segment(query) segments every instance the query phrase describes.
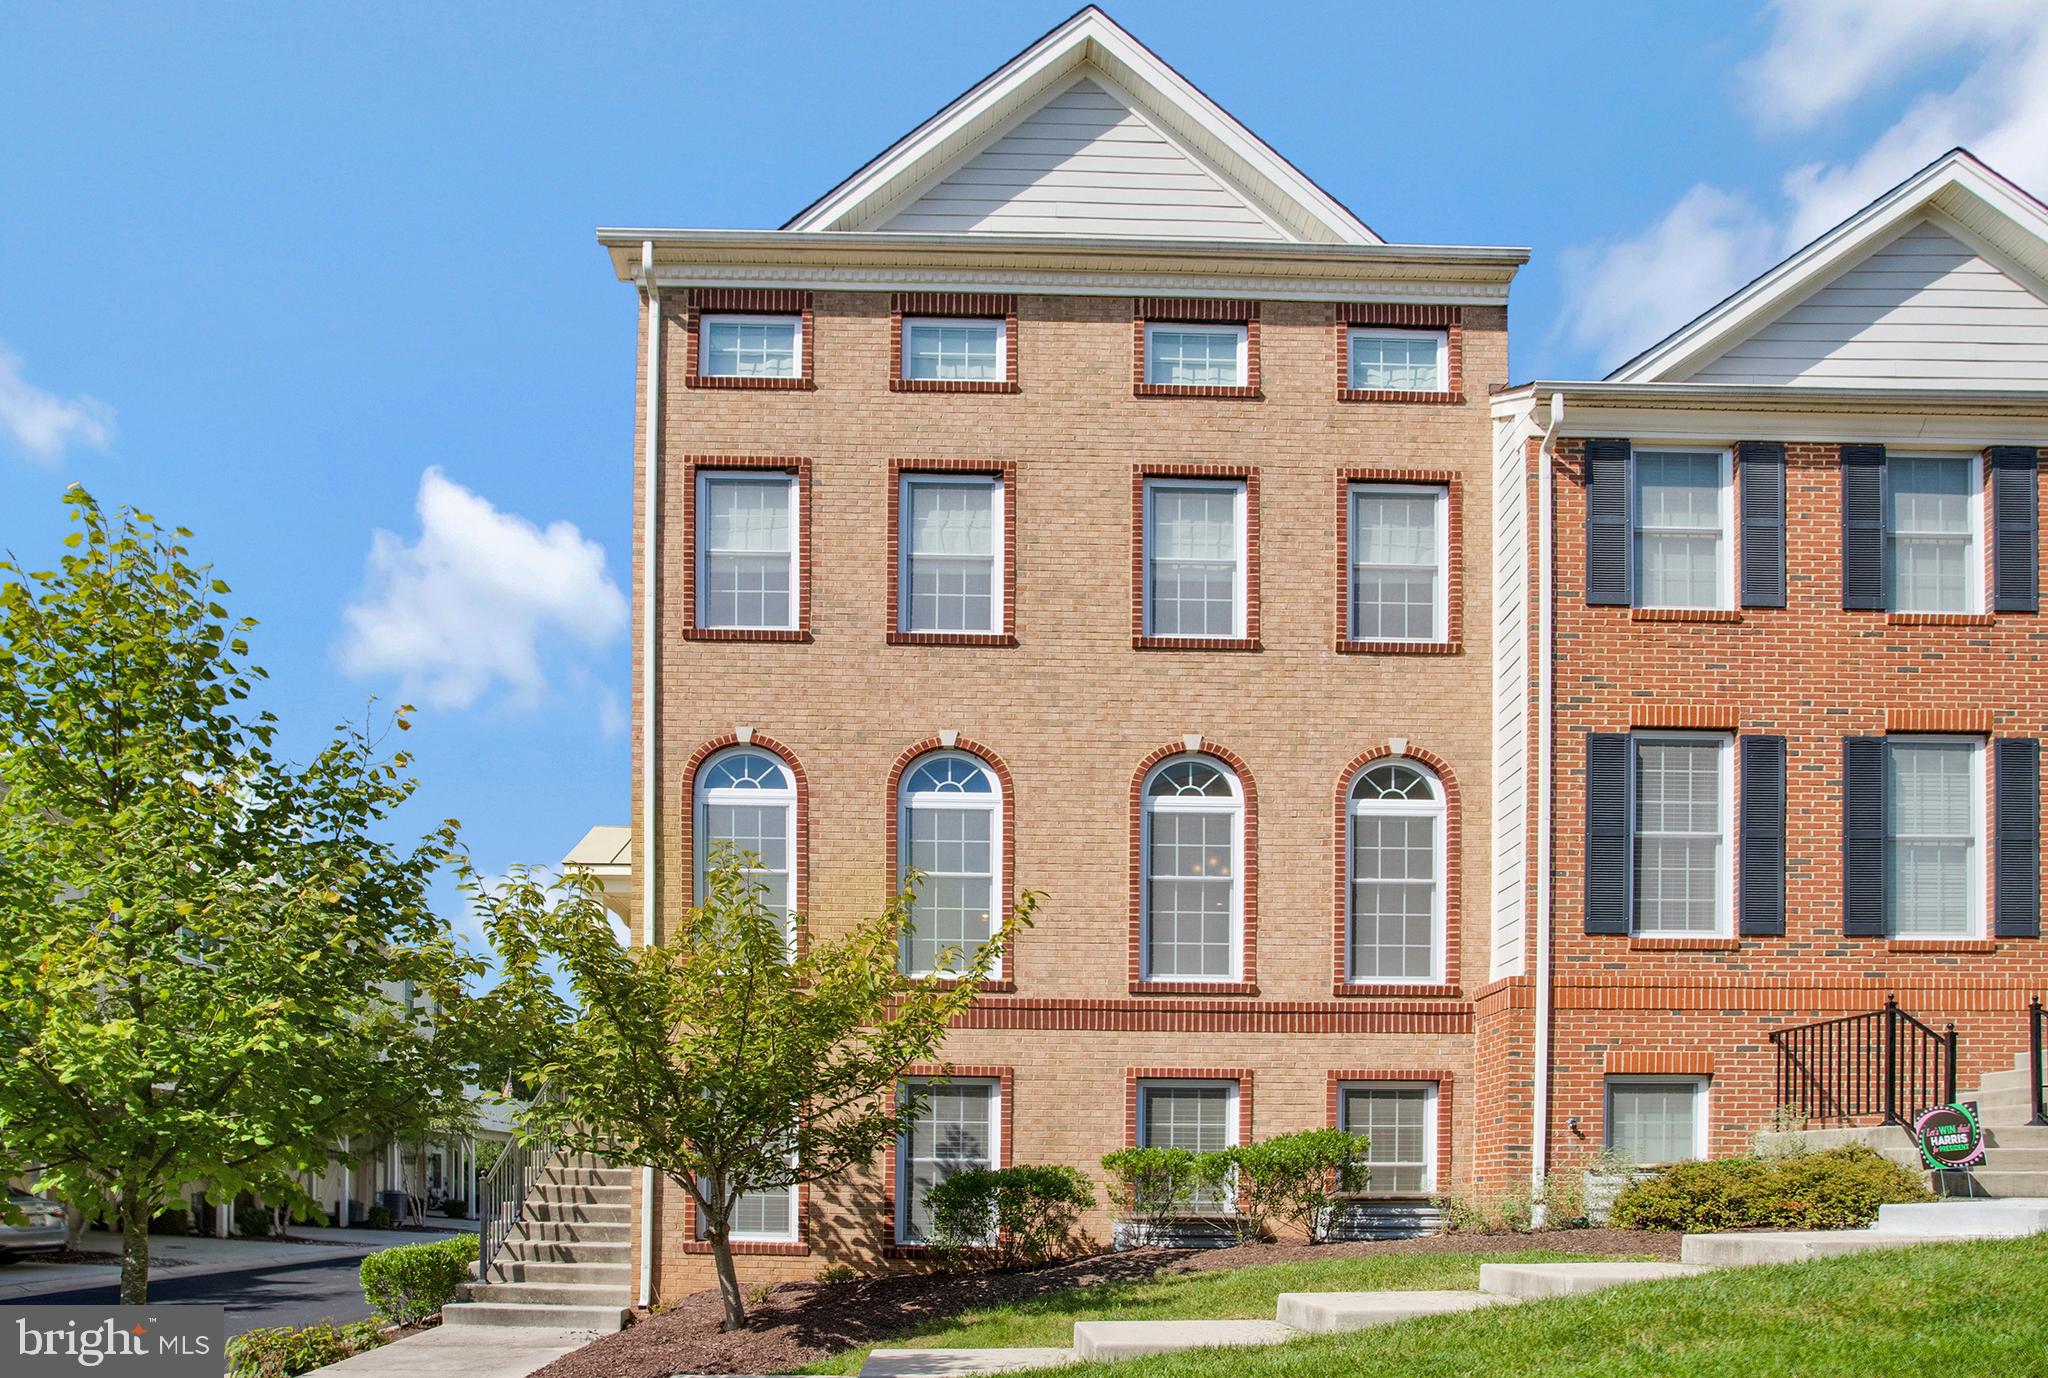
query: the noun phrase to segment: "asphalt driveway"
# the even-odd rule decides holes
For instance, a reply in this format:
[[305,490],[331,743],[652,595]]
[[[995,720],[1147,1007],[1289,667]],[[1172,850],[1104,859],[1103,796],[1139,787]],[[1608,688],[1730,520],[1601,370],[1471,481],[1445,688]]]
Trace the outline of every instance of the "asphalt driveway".
[[[366,1319],[371,1312],[361,1292],[358,1271],[363,1252],[322,1250],[309,1261],[266,1264],[230,1271],[208,1270],[197,1276],[181,1277],[178,1270],[166,1270],[151,1277],[149,1302],[225,1305],[229,1335],[267,1326],[304,1324],[324,1319],[344,1321]],[[60,1305],[75,1304],[112,1304],[119,1298],[116,1282],[109,1281],[62,1291],[42,1291],[34,1295],[0,1299],[0,1308],[10,1304]]]

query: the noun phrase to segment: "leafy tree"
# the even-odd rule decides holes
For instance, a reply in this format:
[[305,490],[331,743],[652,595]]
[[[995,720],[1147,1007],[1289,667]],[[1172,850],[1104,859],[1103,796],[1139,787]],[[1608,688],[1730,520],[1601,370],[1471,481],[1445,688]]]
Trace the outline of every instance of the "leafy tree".
[[363,729],[344,727],[304,766],[278,755],[276,719],[248,704],[262,671],[246,664],[251,623],[220,605],[229,587],[190,560],[186,533],[125,507],[110,516],[77,487],[64,498],[75,526],[54,571],[0,559],[0,1105],[0,1172],[36,1171],[41,1186],[91,1214],[117,1221],[123,1237],[121,1301],[147,1301],[150,1218],[193,1182],[222,1204],[241,1191],[310,1210],[297,1175],[325,1167],[332,1138],[355,1128],[368,1107],[410,1094],[434,1031],[390,997],[406,980],[450,1009],[470,968],[428,906],[428,883],[455,843],[453,820],[412,846],[395,846],[378,836],[414,788],[409,759]]
[[[948,952],[939,965],[958,980],[921,981],[898,974],[899,943],[911,924],[911,892],[890,898],[882,913],[835,937],[794,942],[749,871],[751,858],[722,848],[708,866],[705,898],[670,944],[622,948],[609,925],[593,879],[575,873],[549,886],[527,871],[491,888],[471,884],[505,975],[496,1018],[520,1026],[534,1055],[530,1078],[547,1088],[524,1117],[524,1131],[618,1163],[653,1167],[694,1200],[715,1260],[727,1330],[745,1326],[746,1313],[729,1243],[735,1210],[743,1194],[835,1177],[889,1145],[918,1108],[895,1090],[906,1066],[935,1059],[949,1022],[968,1008],[1011,936],[1008,926],[973,953]],[[1037,897],[1025,891],[1016,902],[1017,923],[1028,923]],[[558,972],[573,996],[573,1005],[555,987]]]

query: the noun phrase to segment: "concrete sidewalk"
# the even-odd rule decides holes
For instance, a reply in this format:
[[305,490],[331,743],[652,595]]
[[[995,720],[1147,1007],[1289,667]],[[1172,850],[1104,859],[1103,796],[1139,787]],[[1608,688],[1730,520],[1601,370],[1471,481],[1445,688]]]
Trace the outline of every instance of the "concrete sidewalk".
[[473,1328],[438,1326],[312,1372],[306,1378],[443,1378],[523,1378],[546,1364],[599,1338],[595,1331],[512,1326],[483,1332]]
[[[381,1231],[294,1226],[292,1240],[235,1237],[227,1239],[197,1236],[151,1236],[152,1263],[169,1262],[154,1278],[184,1278],[349,1255],[359,1256],[397,1245],[434,1242],[458,1233],[475,1233],[475,1221],[448,1221],[449,1231]],[[118,1279],[120,1239],[109,1232],[88,1232],[79,1243],[82,1251],[105,1256],[105,1263],[62,1263],[27,1261],[0,1269],[0,1302],[27,1301],[42,1293],[66,1291]]]

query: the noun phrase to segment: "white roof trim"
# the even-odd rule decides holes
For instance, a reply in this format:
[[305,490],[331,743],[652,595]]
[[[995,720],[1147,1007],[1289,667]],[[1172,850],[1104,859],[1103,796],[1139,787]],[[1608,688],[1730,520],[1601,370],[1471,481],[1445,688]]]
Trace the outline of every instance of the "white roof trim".
[[1611,383],[1677,382],[1772,320],[1930,210],[1974,232],[1977,238],[2038,279],[2048,279],[2048,208],[1960,147],[1947,153],[1683,327],[1607,375]]
[[1092,4],[1073,16],[948,105],[783,226],[787,231],[866,230],[914,198],[915,192],[985,144],[991,131],[1021,116],[1090,64],[1109,77],[1170,135],[1201,151],[1209,162],[1289,235],[1303,242],[1380,245],[1384,241],[1342,205]]

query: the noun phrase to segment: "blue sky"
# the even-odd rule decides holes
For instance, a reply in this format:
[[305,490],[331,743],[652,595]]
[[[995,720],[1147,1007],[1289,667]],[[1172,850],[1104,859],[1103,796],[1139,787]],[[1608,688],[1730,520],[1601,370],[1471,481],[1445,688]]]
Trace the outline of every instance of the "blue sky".
[[[418,700],[419,819],[459,816],[484,867],[556,860],[592,821],[625,821],[629,775],[624,732],[634,306],[591,239],[594,225],[774,226],[1070,12],[1070,4],[436,5],[10,5],[0,21],[0,542],[27,557],[54,551],[67,483],[189,526],[259,629],[272,700],[302,750],[328,722],[362,715],[369,698]],[[1296,3],[1245,24],[1243,4],[1122,0],[1109,13],[1392,240],[1531,245],[1512,305],[1515,377],[1577,376],[1615,362],[1945,148],[1965,142],[2035,191],[2048,189],[2048,8],[2035,0],[1786,0],[1786,4],[1454,3],[1411,7]]]

